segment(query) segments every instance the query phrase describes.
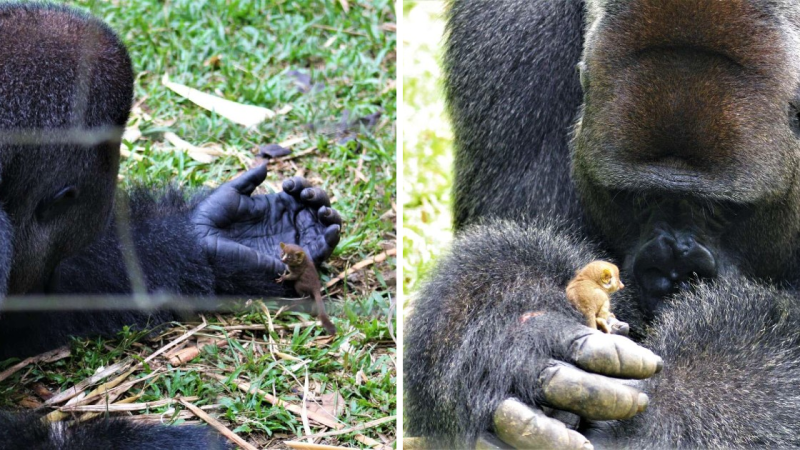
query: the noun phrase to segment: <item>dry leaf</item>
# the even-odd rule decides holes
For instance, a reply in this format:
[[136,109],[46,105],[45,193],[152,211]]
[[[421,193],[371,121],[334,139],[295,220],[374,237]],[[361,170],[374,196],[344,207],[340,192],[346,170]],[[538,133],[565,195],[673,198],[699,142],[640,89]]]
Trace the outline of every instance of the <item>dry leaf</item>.
[[173,145],[176,149],[184,151],[193,159],[202,163],[211,163],[216,157],[224,155],[225,153],[219,149],[211,148],[198,147],[182,139],[172,132],[164,132],[164,138]]
[[339,417],[343,414],[345,403],[345,401],[338,391],[332,393],[324,394],[320,396],[321,405],[317,403],[309,403],[306,407],[311,411],[329,415],[333,417]]
[[18,405],[24,408],[31,409],[35,409],[40,408],[43,404],[37,399],[31,396],[27,396],[18,401]]
[[255,126],[267,119],[275,117],[275,113],[271,110],[266,108],[238,103],[179,84],[170,81],[168,75],[164,74],[161,83],[174,92],[203,108],[213,112],[234,122],[247,127]]
[[291,147],[296,144],[304,142],[308,138],[301,136],[297,136],[299,137],[293,137],[279,143],[280,146],[288,148]]

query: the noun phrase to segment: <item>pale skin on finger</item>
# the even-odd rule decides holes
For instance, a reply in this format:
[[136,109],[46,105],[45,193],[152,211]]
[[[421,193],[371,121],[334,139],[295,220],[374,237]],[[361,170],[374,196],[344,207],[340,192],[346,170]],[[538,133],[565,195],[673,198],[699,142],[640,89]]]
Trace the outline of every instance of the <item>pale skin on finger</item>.
[[530,407],[515,399],[507,399],[495,410],[494,419],[495,432],[504,442],[518,448],[544,448],[567,449],[591,449],[592,447],[588,440],[578,432],[569,429],[562,423],[545,415],[542,411]]

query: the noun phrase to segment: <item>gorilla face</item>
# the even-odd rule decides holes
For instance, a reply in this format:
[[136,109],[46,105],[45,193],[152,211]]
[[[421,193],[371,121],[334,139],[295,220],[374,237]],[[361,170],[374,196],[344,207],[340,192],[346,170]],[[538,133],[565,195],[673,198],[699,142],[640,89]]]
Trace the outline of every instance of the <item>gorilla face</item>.
[[47,146],[31,147],[0,148],[0,199],[7,222],[0,221],[0,235],[11,236],[1,243],[0,255],[9,254],[12,261],[7,287],[8,294],[15,294],[46,291],[51,276],[60,261],[76,253],[91,242],[107,226],[111,213],[119,161],[118,144],[108,144],[106,148],[100,147],[91,149],[66,146],[51,149]]
[[133,91],[133,70],[127,51],[116,36],[104,23],[61,6],[38,3],[0,3],[0,172],[0,295],[44,291],[57,264],[90,243],[108,223],[119,162],[119,145],[130,110]]
[[800,189],[796,175],[800,158],[800,19],[796,7],[783,6],[780,1],[644,0],[600,0],[588,2],[584,55],[579,67],[585,97],[572,145],[573,175],[592,221],[624,258],[623,265],[634,277],[640,290],[643,309],[652,316],[667,295],[699,278],[709,278],[732,272],[743,272],[754,276],[778,278],[788,270],[800,225]]

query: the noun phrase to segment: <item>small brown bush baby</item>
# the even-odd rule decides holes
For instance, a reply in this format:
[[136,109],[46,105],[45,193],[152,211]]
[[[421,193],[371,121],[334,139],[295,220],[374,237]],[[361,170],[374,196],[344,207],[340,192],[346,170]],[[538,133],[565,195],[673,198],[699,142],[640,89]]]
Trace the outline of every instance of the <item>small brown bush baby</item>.
[[330,320],[326,313],[321,293],[321,284],[318,273],[312,260],[307,257],[302,247],[292,244],[280,243],[281,254],[281,260],[287,265],[287,271],[275,281],[281,283],[285,281],[295,281],[294,288],[297,293],[304,296],[309,296],[313,298],[315,302],[317,310],[317,314],[328,334],[332,335],[336,335],[336,327]]
[[611,263],[597,260],[588,264],[576,272],[576,276],[567,284],[566,293],[568,299],[587,319],[587,326],[594,329],[599,329],[605,333],[626,334],[629,326],[625,323],[617,320],[615,316],[610,312],[610,299],[609,295],[625,287],[619,276],[619,270],[617,266]]

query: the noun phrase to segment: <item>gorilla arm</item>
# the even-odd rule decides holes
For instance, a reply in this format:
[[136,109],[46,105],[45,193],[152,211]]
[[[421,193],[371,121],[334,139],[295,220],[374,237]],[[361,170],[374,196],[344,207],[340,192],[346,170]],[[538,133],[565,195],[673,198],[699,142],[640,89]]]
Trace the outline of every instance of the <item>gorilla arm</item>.
[[[266,176],[266,167],[260,166],[219,187],[209,195],[197,198],[187,203],[180,192],[168,192],[162,199],[155,199],[144,191],[139,191],[127,198],[131,204],[130,227],[118,225],[82,254],[61,264],[56,292],[85,293],[126,293],[132,291],[128,273],[140,271],[148,292],[161,292],[192,295],[229,294],[279,295],[285,290],[273,281],[285,268],[278,254],[278,242],[296,243],[306,248],[317,265],[329,257],[338,242],[341,219],[322,190],[311,188],[302,177],[284,181],[284,192],[267,195],[250,196]],[[136,264],[132,271],[124,260],[132,255]],[[133,244],[133,252],[124,244],[127,232]]]
[[[564,288],[576,269],[599,257],[590,246],[552,223],[539,222],[527,228],[508,222],[496,221],[461,232],[450,253],[420,293],[406,327],[404,370],[406,424],[408,435],[423,436],[441,446],[472,446],[479,433],[492,427],[493,416],[502,419],[496,431],[501,438],[519,447],[535,447],[543,442],[542,437],[559,439],[565,448],[582,448],[587,440],[554,419],[543,417],[540,406],[568,410],[583,417],[601,420],[629,418],[647,406],[647,396],[607,376],[622,378],[648,378],[661,368],[661,358],[624,337],[603,334],[584,326],[585,318],[566,301]],[[534,411],[542,420],[502,420],[506,399],[513,398],[534,407]]]
[[[180,191],[168,191],[159,198],[154,198],[152,190],[138,190],[122,194],[130,206],[129,227],[112,226],[103,236],[79,254],[61,263],[49,287],[51,294],[127,294],[133,291],[132,280],[138,276],[147,292],[197,296],[210,296],[216,294],[274,296],[294,293],[273,281],[284,269],[277,253],[279,241],[297,243],[307,249],[317,265],[329,257],[338,242],[341,219],[321,190],[311,187],[300,177],[284,182],[284,193],[250,196],[267,174],[263,166],[251,170],[207,195],[187,202]],[[36,354],[67,342],[70,336],[79,336],[116,333],[124,326],[153,324],[175,319],[174,313],[167,311],[134,311],[117,309],[104,311],[9,312],[0,317],[0,358]],[[131,297],[108,297],[131,304]],[[57,301],[69,301],[62,296]]]
[[647,411],[630,420],[613,423],[609,429],[599,428],[586,434],[594,443],[601,444],[608,438],[613,447],[648,448],[774,447],[791,448],[800,446],[800,423],[797,419],[800,397],[796,388],[800,382],[800,310],[798,293],[779,289],[734,277],[701,284],[693,293],[686,292],[679,294],[653,325],[654,331],[643,344],[663,357],[665,362],[663,373],[641,385],[652,399]]

